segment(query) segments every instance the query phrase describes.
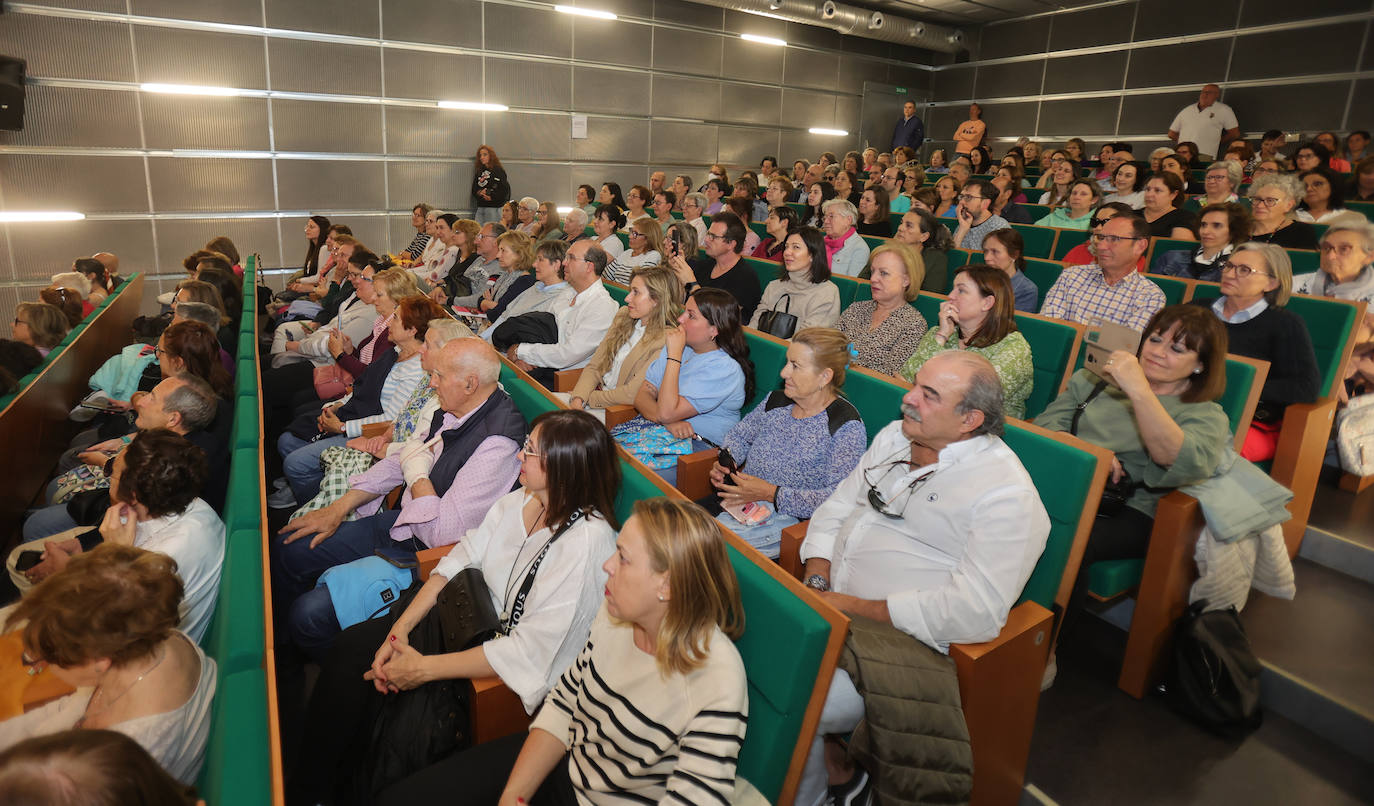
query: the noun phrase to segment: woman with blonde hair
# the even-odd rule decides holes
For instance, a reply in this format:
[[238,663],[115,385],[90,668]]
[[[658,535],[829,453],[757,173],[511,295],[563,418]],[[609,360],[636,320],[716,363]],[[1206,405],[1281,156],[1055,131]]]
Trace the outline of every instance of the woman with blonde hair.
[[[556,393],[571,408],[588,410],[604,422],[604,409],[611,405],[632,405],[650,366],[661,350],[667,332],[675,327],[682,313],[683,285],[673,270],[663,265],[641,267],[633,271],[625,304],[617,313],[605,337],[584,369],[571,393]],[[692,227],[682,227],[684,234],[692,232]]]
[[[452,792],[453,781],[464,781],[466,803],[487,805],[524,802],[567,803],[597,803],[626,798],[648,802],[735,802],[737,762],[747,723],[747,682],[743,663],[732,641],[744,633],[744,615],[738,584],[720,528],[700,506],[664,497],[639,500],[602,569],[608,574],[604,605],[593,621],[587,645],[545,699],[527,734],[521,732],[453,756],[385,790],[377,801],[385,806],[424,802]],[[588,777],[580,771],[595,768],[601,774]]]
[[494,286],[486,289],[478,303],[478,307],[493,323],[504,311],[506,306],[535,282],[531,270],[535,257],[533,240],[528,234],[512,230],[504,233],[498,239],[497,262],[502,271]]
[[72,327],[64,312],[53,305],[43,302],[22,302],[18,304],[12,326],[12,339],[35,348],[44,357],[63,340]]
[[852,363],[889,375],[895,375],[915,351],[928,326],[921,314],[909,303],[917,298],[925,278],[925,267],[921,252],[905,242],[894,242],[877,247],[872,254],[868,271],[871,295],[869,299],[855,301],[841,314],[836,329],[845,335],[853,351]]
[[628,227],[630,248],[618,256],[603,270],[602,278],[622,284],[628,283],[634,269],[648,265],[656,265],[662,261],[663,243],[663,231],[659,222],[650,217],[644,216],[630,223]]

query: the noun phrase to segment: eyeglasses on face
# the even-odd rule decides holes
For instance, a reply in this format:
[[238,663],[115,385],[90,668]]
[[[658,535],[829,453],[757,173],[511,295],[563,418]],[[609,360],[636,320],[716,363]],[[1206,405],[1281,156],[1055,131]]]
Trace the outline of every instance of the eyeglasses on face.
[[979,195],[963,194],[957,195],[957,200],[963,202],[967,203],[984,199],[985,198]]
[[1357,247],[1352,244],[1340,244],[1324,243],[1319,246],[1319,251],[1324,254],[1336,254],[1342,257],[1348,256],[1354,252]]
[[527,437],[523,442],[521,450],[527,457],[535,458],[539,458],[543,455],[536,450],[531,438]]
[[1265,197],[1255,196],[1251,198],[1253,205],[1268,208],[1276,207],[1283,199],[1276,197]]
[[1274,276],[1268,272],[1258,270],[1248,266],[1228,261],[1220,265],[1220,272],[1223,274],[1230,272],[1235,274],[1239,279],[1244,279],[1256,274],[1262,275],[1268,277]]
[[1127,242],[1140,240],[1144,239],[1131,236],[1120,236],[1104,234],[1092,234],[1091,239],[1094,243],[1114,245],[1119,242]]

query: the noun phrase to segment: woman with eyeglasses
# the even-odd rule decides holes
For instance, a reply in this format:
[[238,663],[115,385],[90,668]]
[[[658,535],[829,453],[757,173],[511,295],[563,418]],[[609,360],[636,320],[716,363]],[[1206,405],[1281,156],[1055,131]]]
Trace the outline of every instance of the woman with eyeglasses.
[[[1303,276],[1296,281],[1294,289],[1298,293],[1368,302],[1374,307],[1374,224],[1352,218],[1332,224],[1323,235],[1320,245],[1320,271]],[[1371,340],[1369,329],[1374,322],[1374,314],[1367,314],[1366,331],[1356,340],[1361,343]]]
[[861,219],[856,226],[858,234],[886,238],[892,237],[892,229],[889,217],[889,198],[886,189],[879,185],[875,185],[864,190],[860,197],[858,211]]
[[1215,282],[1222,281],[1222,268],[1235,248],[1249,240],[1251,221],[1249,210],[1239,203],[1230,202],[1210,205],[1201,213],[1199,228],[1199,246],[1195,249],[1166,251],[1156,257],[1150,270],[1154,273]]
[[650,211],[646,209],[652,202],[652,195],[648,188],[641,185],[633,185],[625,196],[626,225],[632,225],[637,221],[647,218],[652,218]]
[[1333,166],[1332,149],[1322,142],[1311,141],[1300,144],[1294,153],[1293,160],[1296,171],[1308,171],[1320,168],[1325,168],[1342,172],[1349,172],[1349,167],[1347,163],[1343,169],[1337,169]]
[[632,272],[638,267],[659,264],[662,260],[662,229],[657,221],[647,216],[643,216],[629,225],[629,250],[620,254],[603,270],[602,278],[624,285],[628,284]]
[[721,446],[735,462],[729,469],[717,461],[709,473],[722,512],[716,518],[769,559],[778,557],[782,529],[808,518],[855,467],[867,447],[866,431],[857,409],[840,395],[850,357],[848,337],[831,328],[807,328],[796,333],[789,346],[781,373],[783,389],[772,393],[730,430]]
[[1251,201],[1252,225],[1250,235],[1252,241],[1275,244],[1285,249],[1317,249],[1316,231],[1311,223],[1295,220],[1294,211],[1297,204],[1305,195],[1305,187],[1296,177],[1289,174],[1256,175],[1249,188],[1248,195]]
[[1037,226],[1054,227],[1064,229],[1087,230],[1095,207],[1101,200],[1101,191],[1096,182],[1088,179],[1076,179],[1071,181],[1064,206],[1053,207],[1050,213],[1035,222]]
[[1246,243],[1236,247],[1230,255],[1219,260],[1221,297],[1195,300],[1191,304],[1207,307],[1219,318],[1228,333],[1228,352],[1269,362],[1270,366],[1241,455],[1253,462],[1272,460],[1286,405],[1297,403],[1310,403],[1316,400],[1320,379],[1313,348],[1304,320],[1283,308],[1290,297],[1293,286],[1290,260],[1285,250],[1270,244]]
[[535,219],[539,209],[539,201],[532,197],[527,196],[520,199],[517,206],[517,223],[514,229],[534,237],[539,225]]
[[1151,236],[1183,240],[1197,240],[1197,218],[1192,212],[1181,208],[1185,198],[1182,183],[1176,174],[1166,171],[1149,178],[1146,183],[1144,193],[1145,204],[1140,213],[1149,226]]
[[974,264],[962,268],[955,277],[948,299],[940,305],[937,326],[926,331],[910,359],[901,367],[899,375],[911,383],[922,365],[934,355],[947,350],[967,350],[981,354],[991,362],[1002,383],[1006,416],[1024,418],[1025,404],[1033,385],[1033,366],[1031,348],[1015,322],[1014,294],[1009,280],[1003,271],[984,264]]
[[21,302],[17,307],[12,326],[11,339],[33,347],[44,357],[65,338],[71,327],[65,314],[55,306],[42,302]]
[[[374,802],[381,789],[444,759],[443,751],[416,768],[385,772],[377,763],[381,750],[371,739],[382,700],[446,681],[496,677],[517,694],[527,712],[533,712],[576,658],[601,603],[607,577],[600,564],[614,551],[617,521],[613,507],[621,475],[615,447],[604,426],[586,412],[559,410],[537,416],[520,453],[519,488],[497,500],[479,526],[460,537],[423,583],[417,582],[389,613],[340,630],[326,585],[298,599],[289,617],[293,636],[307,637],[315,654],[324,654],[320,677],[306,707],[305,732],[289,784],[291,803]],[[476,569],[501,617],[502,633],[470,648],[417,650],[411,643],[440,627],[439,593],[465,569]],[[470,736],[470,725],[456,724],[455,731]]]
[[1204,196],[1197,201],[1203,207],[1227,203],[1238,202],[1236,192],[1243,178],[1242,163],[1236,160],[1222,160],[1211,164],[1207,169],[1204,181]]
[[[1053,187],[1055,179],[1055,168],[1059,163],[1070,161],[1067,152],[1058,149],[1043,151],[1038,159],[1041,170],[1040,177],[1035,186],[1036,188],[1047,190]],[[1071,163],[1070,168],[1071,175],[1077,167]]]
[[1330,169],[1318,168],[1302,172],[1299,176],[1305,187],[1304,198],[1295,213],[1296,220],[1314,223],[1328,223],[1338,216],[1348,212],[1344,202],[1344,184]]
[[1075,610],[1084,603],[1091,564],[1105,560],[1145,557],[1159,499],[1172,489],[1211,478],[1225,455],[1231,439],[1228,417],[1217,403],[1225,388],[1226,331],[1215,314],[1191,305],[1173,305],[1163,308],[1152,317],[1137,351],[1113,351],[1103,367],[1106,379],[1085,368],[1074,373],[1067,388],[1033,422],[1054,431],[1067,431],[1114,454],[1109,479],[1118,495],[1100,505],[1070,600],[1070,608]]
[[616,205],[603,205],[597,209],[592,221],[596,243],[601,246],[612,260],[617,258],[627,249],[616,233],[626,224],[623,212]]
[[823,226],[826,263],[830,273],[854,277],[859,275],[867,264],[871,249],[855,229],[860,217],[858,211],[845,200],[831,199],[823,204]]

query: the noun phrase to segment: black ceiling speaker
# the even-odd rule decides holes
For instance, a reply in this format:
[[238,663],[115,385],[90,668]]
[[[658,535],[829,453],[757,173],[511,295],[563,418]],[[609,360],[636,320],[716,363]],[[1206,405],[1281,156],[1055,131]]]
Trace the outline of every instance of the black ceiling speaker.
[[22,59],[0,55],[0,129],[18,131],[23,129],[23,119],[24,115],[26,62]]

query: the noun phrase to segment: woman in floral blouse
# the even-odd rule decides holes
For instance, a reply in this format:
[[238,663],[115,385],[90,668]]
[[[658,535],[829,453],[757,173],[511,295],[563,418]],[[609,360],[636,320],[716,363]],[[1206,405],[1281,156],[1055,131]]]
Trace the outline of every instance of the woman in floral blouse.
[[924,280],[925,270],[921,254],[905,243],[896,242],[880,246],[872,252],[869,279],[872,299],[854,301],[842,314],[836,326],[851,342],[852,363],[884,374],[895,375],[913,353],[927,329],[927,322],[909,303],[916,298]]

